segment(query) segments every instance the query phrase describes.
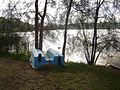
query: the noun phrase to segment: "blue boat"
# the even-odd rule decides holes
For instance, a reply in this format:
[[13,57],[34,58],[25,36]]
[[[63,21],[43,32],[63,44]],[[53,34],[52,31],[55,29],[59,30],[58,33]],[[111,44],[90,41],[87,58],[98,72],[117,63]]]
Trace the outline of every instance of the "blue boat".
[[42,50],[37,49],[33,49],[31,53],[30,59],[29,60],[32,67],[33,68],[37,69],[45,65],[51,64],[61,66],[65,65],[64,64],[64,58],[62,54],[52,49],[48,49],[46,53],[47,54],[44,54],[40,51]]

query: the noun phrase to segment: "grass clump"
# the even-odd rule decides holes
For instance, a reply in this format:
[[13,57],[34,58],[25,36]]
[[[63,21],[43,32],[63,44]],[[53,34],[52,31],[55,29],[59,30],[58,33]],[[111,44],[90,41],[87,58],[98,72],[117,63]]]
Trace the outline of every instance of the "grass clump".
[[24,61],[28,61],[29,57],[29,55],[24,53],[13,53],[13,55],[12,53],[10,57],[12,58],[12,59]]
[[24,61],[28,61],[30,55],[24,52],[20,52],[22,53],[0,53],[0,57],[5,58],[3,57],[12,59],[17,60]]

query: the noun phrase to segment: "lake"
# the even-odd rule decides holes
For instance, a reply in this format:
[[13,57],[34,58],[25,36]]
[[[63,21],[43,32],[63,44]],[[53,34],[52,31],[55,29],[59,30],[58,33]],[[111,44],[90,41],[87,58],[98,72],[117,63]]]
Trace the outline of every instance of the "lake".
[[[47,32],[46,35],[47,36],[43,38],[45,38],[43,44],[43,51],[46,52],[48,48],[51,48],[60,52],[62,52],[63,40],[64,30],[52,30],[51,32],[52,36],[50,38],[49,35],[51,33]],[[81,63],[79,62],[86,63],[86,60],[83,53],[79,50],[77,52],[73,52],[69,54],[67,52],[66,55],[65,61],[69,61],[76,62]],[[18,34],[22,35],[21,36],[25,35],[25,38],[28,39],[29,43],[29,48],[30,52],[34,47],[34,43],[35,45],[34,40],[35,42],[34,36],[35,38],[35,33],[33,32],[26,32],[28,33],[23,32]],[[68,37],[71,37],[76,36],[78,31],[79,31],[81,30],[73,29],[69,29],[68,32]],[[108,58],[104,58],[100,57],[97,62],[97,64],[101,65],[105,65],[106,63],[106,59]],[[104,29],[100,29],[99,31],[98,29],[98,34],[101,35],[105,35],[107,32],[108,31]],[[89,29],[90,30],[85,30],[86,34],[87,32],[88,37],[92,37],[93,30]],[[67,45],[67,49],[69,47],[68,43]],[[117,31],[119,31],[118,29]],[[53,38],[55,39],[52,39]]]

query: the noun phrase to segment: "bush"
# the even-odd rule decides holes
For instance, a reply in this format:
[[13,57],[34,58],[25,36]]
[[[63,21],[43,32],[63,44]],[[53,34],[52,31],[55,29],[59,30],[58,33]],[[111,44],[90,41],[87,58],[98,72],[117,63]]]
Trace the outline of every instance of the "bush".
[[29,55],[24,53],[13,53],[12,55],[11,53],[11,57],[10,55],[11,59],[24,61],[28,61],[29,57]]
[[1,43],[0,44],[0,48],[1,48],[0,52],[5,53],[10,53],[8,52],[13,53],[13,52],[16,53],[27,51],[29,46],[28,47],[28,43],[27,40],[23,39],[25,38],[20,36],[16,33],[0,33],[0,42],[3,42]]
[[7,58],[11,58],[10,59],[23,61],[28,61],[30,55],[23,52],[24,53],[0,53],[0,57],[5,58],[3,57]]

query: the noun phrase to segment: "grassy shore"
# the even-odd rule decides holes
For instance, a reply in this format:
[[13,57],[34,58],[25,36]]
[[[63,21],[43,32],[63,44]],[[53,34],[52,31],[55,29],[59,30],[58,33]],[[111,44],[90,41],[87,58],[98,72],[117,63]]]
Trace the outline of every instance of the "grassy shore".
[[50,66],[42,68],[38,70],[36,70],[32,69],[29,63],[29,62],[22,61],[18,61],[7,59],[0,58],[0,90],[120,90],[120,70],[114,69],[110,67],[95,66],[91,66],[83,64],[71,63],[66,63],[64,67],[60,67]]

